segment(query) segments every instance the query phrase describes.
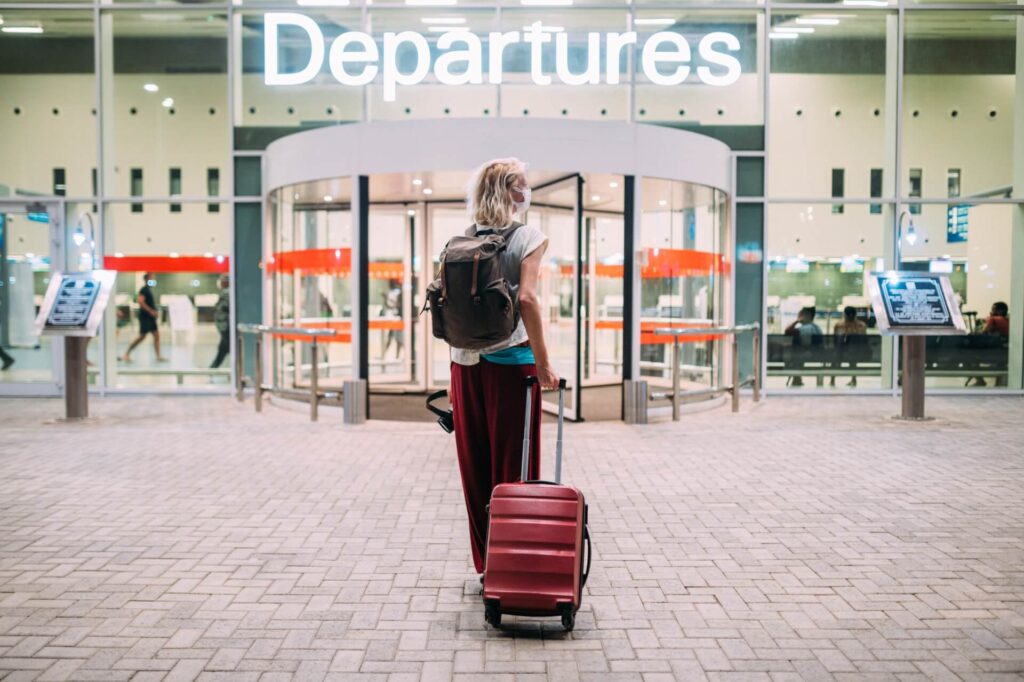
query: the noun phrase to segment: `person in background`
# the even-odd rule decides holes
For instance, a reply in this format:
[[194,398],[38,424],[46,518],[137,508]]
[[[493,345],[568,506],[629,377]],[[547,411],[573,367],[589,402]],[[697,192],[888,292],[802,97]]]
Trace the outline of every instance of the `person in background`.
[[[784,330],[785,335],[794,337],[794,346],[811,347],[814,337],[822,337],[822,330],[814,321],[817,309],[813,306],[806,306],[799,311],[797,319]],[[803,386],[802,376],[792,376],[790,386],[797,387]]]
[[148,272],[143,274],[143,284],[137,295],[139,327],[139,335],[129,346],[121,358],[126,363],[131,361],[130,354],[145,338],[147,334],[152,334],[157,358],[159,362],[167,361],[161,354],[159,333],[157,324],[159,313],[155,306],[155,299],[149,283],[152,279],[152,274]]
[[[998,301],[992,304],[989,317],[985,321],[981,334],[1009,339],[1009,333],[1008,306],[1004,301]],[[974,377],[973,382],[969,382],[967,386],[987,386],[986,380],[982,377]],[[1002,379],[996,379],[996,385],[1002,385]]]
[[214,309],[214,323],[220,336],[220,340],[215,358],[209,368],[219,368],[230,351],[230,333],[229,329],[230,319],[230,297],[229,286],[230,282],[228,274],[223,274],[219,277],[217,285],[220,291]]
[[[867,335],[867,324],[857,318],[857,310],[852,306],[846,306],[843,311],[843,319],[835,325],[833,331],[836,349],[839,353],[840,363],[843,359],[843,355],[847,355],[847,351],[851,349],[853,342],[849,337]],[[853,376],[847,385],[851,387],[857,387],[857,377]],[[833,376],[830,383],[831,387],[835,385],[835,377]],[[849,356],[848,360],[854,365],[854,358]]]
[[998,301],[991,306],[990,315],[986,320],[982,333],[987,334],[997,335],[1008,338],[1009,334],[1008,305],[1004,302]]

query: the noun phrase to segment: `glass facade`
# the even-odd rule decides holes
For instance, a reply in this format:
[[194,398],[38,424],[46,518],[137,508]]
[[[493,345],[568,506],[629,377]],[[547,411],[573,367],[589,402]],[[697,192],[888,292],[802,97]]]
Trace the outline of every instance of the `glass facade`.
[[[0,5],[0,216],[4,216],[3,265],[9,286],[0,302],[2,342],[35,381],[56,383],[52,360],[34,339],[17,335],[35,306],[20,303],[8,279],[16,268],[45,288],[50,270],[83,268],[91,261],[119,270],[117,301],[90,352],[94,385],[112,389],[222,389],[230,382],[230,357],[211,368],[221,340],[213,318],[222,274],[237,294],[230,322],[318,318],[316,324],[345,326],[345,273],[278,270],[280,288],[263,290],[271,263],[255,254],[341,248],[352,223],[343,201],[347,187],[284,190],[264,206],[259,156],[271,141],[305,129],[363,121],[466,117],[616,120],[692,130],[722,140],[737,153],[737,197],[683,196],[689,189],[662,188],[667,207],[647,204],[660,189],[646,187],[638,211],[653,226],[636,245],[639,250],[689,250],[689,225],[736,220],[736,244],[710,243],[693,249],[735,256],[736,295],[722,302],[724,272],[685,276],[678,282],[642,279],[643,307],[656,311],[662,298],[683,318],[717,319],[711,311],[734,304],[738,323],[764,318],[769,389],[895,390],[897,344],[878,334],[867,311],[863,272],[879,267],[949,271],[975,338],[1008,327],[1009,337],[965,341],[954,353],[934,345],[930,388],[1021,388],[1024,260],[1024,124],[1016,106],[1022,86],[1024,7],[1014,3],[920,2],[702,3],[669,0],[465,3],[460,0],[399,0],[319,4],[253,0],[230,2],[121,2],[13,3]],[[373,383],[417,384],[446,375],[446,358],[410,327],[414,287],[431,276],[429,260],[465,216],[460,205],[402,199],[370,210],[370,358]],[[612,263],[623,250],[621,208],[603,209],[588,185],[582,208],[585,230],[554,249],[550,283],[583,274],[586,320],[567,322],[564,331],[586,354],[581,383],[621,377],[621,343],[611,319],[622,284]],[[323,42],[322,64],[296,85],[268,85],[268,67],[292,76],[308,66],[317,49],[308,29],[281,24],[269,55],[268,13],[307,16]],[[162,363],[150,338],[121,362],[138,324],[138,292],[147,281],[158,302]],[[813,308],[823,341],[809,350],[795,349],[789,328],[804,308]],[[31,219],[33,201],[42,201],[64,246],[52,253]],[[423,53],[434,66],[446,51],[478,49],[481,78],[464,58],[415,76]],[[290,353],[288,382],[303,386],[303,342],[280,338],[280,358]],[[842,321],[847,306],[865,322],[867,340],[851,351]],[[350,347],[334,343],[324,352],[328,369],[351,366]],[[542,42],[501,45],[493,37],[531,29]],[[424,36],[425,54],[409,39],[388,53],[388,40],[411,31]],[[395,59],[372,73],[359,50]],[[334,50],[337,37],[356,30],[369,38]],[[1009,325],[988,323],[1000,303],[1007,304]],[[342,85],[333,71],[366,78],[362,85]],[[369,191],[383,203],[388,180],[379,178]],[[695,343],[683,363],[705,368]],[[558,187],[545,223],[559,221]],[[665,359],[645,346],[644,364]],[[593,186],[624,182],[622,178],[599,178]],[[4,373],[0,383],[19,383],[18,374]],[[657,35],[661,47],[644,48]]]

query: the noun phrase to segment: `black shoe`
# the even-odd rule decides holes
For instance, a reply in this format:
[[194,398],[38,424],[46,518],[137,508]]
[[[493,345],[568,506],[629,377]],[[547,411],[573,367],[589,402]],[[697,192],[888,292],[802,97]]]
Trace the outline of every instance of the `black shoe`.
[[4,359],[2,366],[0,370],[7,370],[10,366],[14,364],[15,360],[13,357],[8,356],[8,357]]

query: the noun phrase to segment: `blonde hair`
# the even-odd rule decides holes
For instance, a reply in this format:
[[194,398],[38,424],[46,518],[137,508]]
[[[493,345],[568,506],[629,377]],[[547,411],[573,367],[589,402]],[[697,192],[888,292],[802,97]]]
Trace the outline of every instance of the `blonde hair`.
[[515,205],[511,196],[511,191],[514,187],[525,185],[527,166],[517,158],[493,159],[485,163],[473,173],[468,189],[467,205],[469,214],[475,224],[490,227],[505,227],[512,223],[516,212]]

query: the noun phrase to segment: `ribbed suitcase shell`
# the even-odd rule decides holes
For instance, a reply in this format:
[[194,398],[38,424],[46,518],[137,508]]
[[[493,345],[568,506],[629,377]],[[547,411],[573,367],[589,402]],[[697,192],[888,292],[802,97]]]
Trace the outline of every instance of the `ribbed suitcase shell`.
[[580,606],[585,517],[585,503],[583,493],[572,487],[548,483],[508,483],[498,485],[492,493],[483,596],[485,602],[497,602],[502,613],[518,615],[543,616],[559,615],[567,603],[575,613]]

